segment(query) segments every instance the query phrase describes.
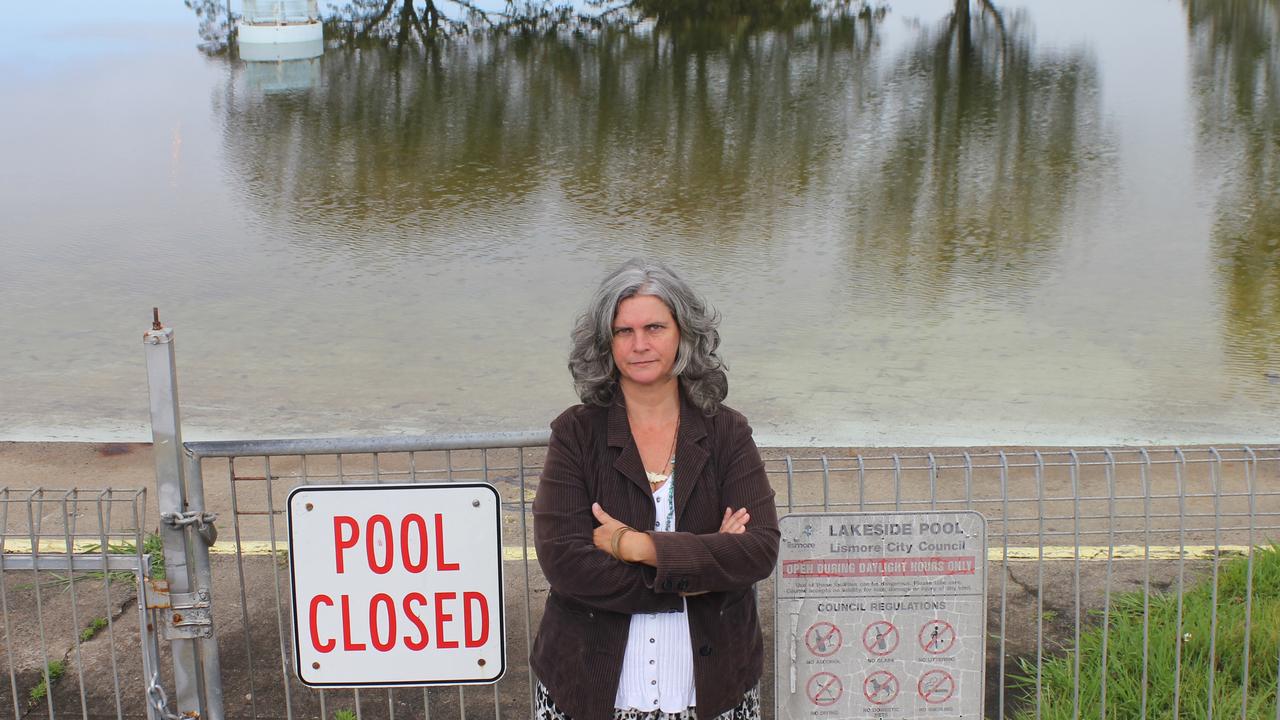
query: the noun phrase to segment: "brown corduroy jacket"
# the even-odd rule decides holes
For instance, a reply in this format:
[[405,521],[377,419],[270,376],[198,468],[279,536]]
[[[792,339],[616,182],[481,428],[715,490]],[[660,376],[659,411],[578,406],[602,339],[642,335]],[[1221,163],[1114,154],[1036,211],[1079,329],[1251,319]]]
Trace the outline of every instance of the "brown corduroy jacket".
[[[726,407],[709,417],[683,399],[675,465],[676,533],[652,533],[657,552],[657,568],[618,561],[592,544],[595,522],[590,505],[596,501],[613,517],[635,528],[653,528],[654,507],[642,463],[621,400],[609,407],[575,405],[552,422],[552,437],[533,506],[536,554],[551,587],[531,656],[531,666],[559,708],[574,720],[609,720],[613,710],[632,613],[681,611],[681,594],[687,594],[698,717],[711,718],[735,705],[763,674],[763,643],[752,584],[772,574],[778,551],[779,535],[774,495],[745,417]],[[750,517],[745,533],[733,535],[718,532],[725,507],[747,507]]]

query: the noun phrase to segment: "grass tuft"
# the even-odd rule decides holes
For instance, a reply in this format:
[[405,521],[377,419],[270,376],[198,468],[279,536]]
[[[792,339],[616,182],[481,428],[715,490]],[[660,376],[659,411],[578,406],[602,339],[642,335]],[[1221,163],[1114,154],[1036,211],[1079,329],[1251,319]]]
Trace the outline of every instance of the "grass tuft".
[[[1280,544],[1255,550],[1252,572],[1252,604],[1249,637],[1245,637],[1245,608],[1249,570],[1246,556],[1221,563],[1217,587],[1217,622],[1213,656],[1210,651],[1214,605],[1212,579],[1203,580],[1182,594],[1182,624],[1178,625],[1178,594],[1152,594],[1149,601],[1149,640],[1147,652],[1146,717],[1194,720],[1209,717],[1209,677],[1214,674],[1212,717],[1231,717],[1249,720],[1275,720],[1277,691],[1277,648],[1280,644]],[[1124,720],[1142,716],[1143,668],[1143,592],[1117,594],[1112,599],[1106,658],[1106,718]],[[1034,706],[1016,713],[1018,720],[1102,717],[1102,627],[1093,627],[1081,634],[1079,712],[1074,709],[1074,652],[1043,662],[1042,711],[1037,715]],[[1012,679],[1035,703],[1035,661],[1022,660],[1021,671]],[[1249,647],[1248,674],[1245,678],[1243,648]],[[1175,680],[1178,680],[1178,706],[1175,714]]]
[[58,681],[66,673],[66,663],[61,660],[53,660],[48,662],[47,667],[47,683],[46,677],[42,676],[37,685],[31,688],[28,694],[29,700],[33,703],[39,702],[47,696],[49,685]]
[[357,720],[357,716],[354,711],[347,709],[339,709],[334,711],[332,718],[335,720]]
[[108,627],[108,619],[100,616],[95,618],[80,632],[79,639],[82,644],[92,639],[100,632]]

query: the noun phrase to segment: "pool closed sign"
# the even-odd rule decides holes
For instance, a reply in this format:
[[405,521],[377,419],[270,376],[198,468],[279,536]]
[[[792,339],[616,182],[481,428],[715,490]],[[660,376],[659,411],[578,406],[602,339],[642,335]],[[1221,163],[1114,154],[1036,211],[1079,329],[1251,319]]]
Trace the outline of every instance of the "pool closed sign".
[[464,482],[449,484],[313,486],[298,487],[288,496],[289,554],[293,604],[295,669],[303,684],[320,687],[353,687],[490,683],[499,680],[505,669],[500,497],[489,484]]

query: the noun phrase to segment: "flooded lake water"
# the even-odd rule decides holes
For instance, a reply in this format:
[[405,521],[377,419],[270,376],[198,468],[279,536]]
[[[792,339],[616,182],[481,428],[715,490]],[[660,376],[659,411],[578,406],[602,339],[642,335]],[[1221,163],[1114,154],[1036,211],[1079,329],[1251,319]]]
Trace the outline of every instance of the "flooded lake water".
[[565,364],[570,326],[602,272],[634,254],[662,257],[684,273],[722,313],[722,351],[730,366],[729,404],[747,413],[763,444],[883,445],[1275,442],[1280,399],[1280,2],[999,2],[961,18],[954,2],[895,2],[858,17],[803,22],[785,30],[699,34],[651,29],[525,38],[450,40],[431,48],[332,36],[320,59],[256,64],[198,49],[197,19],[180,1],[22,6],[0,45],[0,138],[0,439],[148,439],[143,335],[154,304],[175,331],[187,438],[539,429],[575,398]]

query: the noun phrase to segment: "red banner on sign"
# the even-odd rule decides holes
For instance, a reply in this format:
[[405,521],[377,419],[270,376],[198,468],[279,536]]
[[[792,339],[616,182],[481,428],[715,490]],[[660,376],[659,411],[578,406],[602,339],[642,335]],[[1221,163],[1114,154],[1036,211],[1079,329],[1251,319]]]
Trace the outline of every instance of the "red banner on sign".
[[976,560],[973,556],[953,557],[932,556],[915,558],[806,559],[783,562],[782,575],[787,578],[802,577],[884,577],[965,575],[975,573]]

